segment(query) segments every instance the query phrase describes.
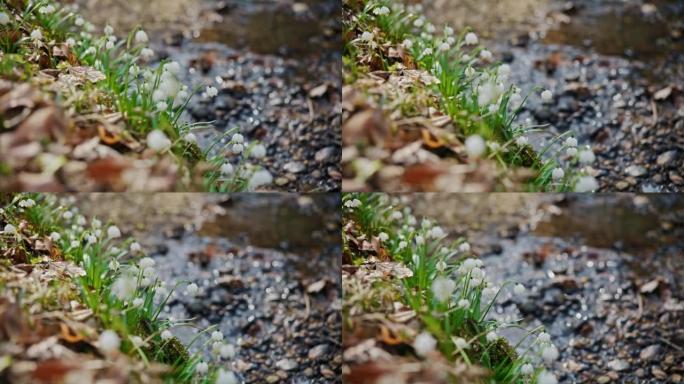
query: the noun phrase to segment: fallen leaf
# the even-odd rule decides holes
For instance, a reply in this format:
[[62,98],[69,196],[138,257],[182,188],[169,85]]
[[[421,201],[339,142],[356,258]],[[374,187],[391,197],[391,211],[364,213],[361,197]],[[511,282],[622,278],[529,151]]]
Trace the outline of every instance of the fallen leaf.
[[657,100],[663,100],[667,99],[670,95],[672,91],[672,87],[668,86],[658,91],[654,94],[654,99]]

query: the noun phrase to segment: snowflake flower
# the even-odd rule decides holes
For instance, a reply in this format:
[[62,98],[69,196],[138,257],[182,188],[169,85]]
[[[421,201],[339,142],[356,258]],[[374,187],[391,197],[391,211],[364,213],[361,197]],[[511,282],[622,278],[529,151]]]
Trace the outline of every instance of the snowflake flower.
[[478,43],[478,37],[475,33],[471,32],[470,32],[468,33],[467,33],[464,40],[466,45],[477,45]]
[[135,336],[130,336],[131,343],[136,347],[139,348],[144,347],[148,344],[139,336],[137,336],[133,335]]
[[374,36],[373,33],[372,33],[368,31],[364,31],[360,37],[360,40],[365,42],[369,42],[372,41]]
[[446,270],[447,266],[447,263],[443,260],[441,260],[437,262],[435,266],[438,271],[442,273]]
[[135,35],[134,37],[134,41],[138,44],[146,44],[149,40],[148,36],[144,30],[138,30]]
[[190,296],[195,296],[197,295],[199,291],[199,287],[194,283],[192,283],[188,285],[186,289],[186,294]]
[[235,349],[232,345],[228,344],[226,344],[220,347],[220,354],[222,358],[226,359],[230,359],[234,357],[235,355]]
[[239,143],[236,143],[231,146],[231,152],[236,155],[237,155],[243,152],[244,150],[244,145]]
[[208,371],[208,365],[207,363],[202,361],[203,362],[198,363],[196,367],[196,373],[200,374],[201,375],[206,374]]
[[520,373],[524,375],[529,375],[533,374],[534,370],[534,368],[532,365],[532,364],[527,363],[521,366]]
[[266,155],[266,151],[267,153],[265,146],[261,144],[257,144],[252,148],[251,153],[251,157],[256,158],[264,158]]
[[435,339],[429,332],[423,332],[417,336],[414,340],[412,345],[416,353],[420,356],[425,356],[436,349],[437,342]]
[[5,25],[9,24],[11,20],[8,14],[4,12],[0,12],[0,25]]
[[130,252],[134,254],[140,253],[142,250],[142,249],[141,245],[137,242],[133,242],[130,246]]
[[537,338],[539,342],[546,343],[550,343],[551,339],[550,335],[548,333],[544,332],[543,332],[539,334]]
[[552,102],[553,100],[553,95],[551,91],[549,90],[544,90],[541,94],[541,99],[544,104],[548,104]]
[[591,164],[595,161],[595,156],[592,150],[586,149],[588,150],[584,150],[580,151],[579,156],[579,162],[586,165]]
[[13,225],[9,224],[6,224],[2,233],[10,235],[16,234],[16,229]]
[[496,341],[499,337],[494,331],[489,331],[486,336],[486,340],[490,343],[492,343]]
[[107,354],[111,354],[114,352],[119,350],[120,345],[121,341],[118,335],[115,331],[111,330],[104,330],[100,335],[98,339],[98,345],[100,350]]
[[136,278],[130,274],[126,273],[117,278],[112,285],[111,291],[119,300],[126,301],[131,299],[135,293],[136,289]]
[[468,242],[464,242],[460,244],[458,248],[461,253],[465,253],[469,252],[471,248],[469,243]]
[[455,344],[457,348],[462,349],[460,350],[468,349],[470,346],[467,341],[463,338],[462,338],[459,337],[454,339],[454,344]]
[[233,174],[234,172],[234,168],[232,164],[228,162],[226,162],[221,165],[220,170],[221,174],[225,176],[229,176]]
[[537,384],[557,384],[558,382],[556,376],[552,373],[545,370],[540,373],[537,379]]
[[478,158],[485,152],[486,148],[485,142],[483,138],[479,135],[475,134],[468,137],[465,142],[466,151],[469,157]]
[[447,236],[446,232],[440,227],[439,226],[435,226],[428,231],[428,237],[429,237],[436,240]]
[[374,9],[373,12],[375,15],[382,16],[388,15],[390,13],[390,9],[386,6],[382,6]]
[[212,340],[217,341],[222,341],[224,336],[222,332],[217,330],[213,332],[212,331],[211,338]]
[[36,29],[31,32],[30,36],[34,41],[38,41],[42,40],[43,36],[41,31],[38,29]]
[[148,48],[143,48],[140,53],[140,57],[147,61],[151,60],[154,56],[154,52],[152,49]]
[[568,147],[576,147],[578,144],[578,142],[576,138],[572,137],[568,137],[564,142],[564,145]]
[[107,230],[107,234],[108,238],[113,239],[120,238],[121,236],[121,232],[117,226],[111,225]]
[[238,380],[234,373],[231,371],[227,371],[221,368],[218,372],[216,379],[215,384],[238,384]]
[[114,29],[110,25],[106,25],[104,29],[105,36],[106,35],[112,35],[114,33]]
[[381,232],[378,236],[378,237],[381,242],[385,242],[389,239],[389,235],[387,233]]
[[553,180],[558,181],[562,180],[564,178],[565,174],[564,170],[561,168],[560,167],[553,169],[552,174],[552,176]]
[[266,170],[259,170],[253,174],[249,181],[248,185],[248,189],[253,190],[262,186],[270,184],[273,182],[273,176]]
[[452,280],[445,277],[437,277],[432,284],[432,290],[435,297],[438,301],[443,302],[447,301],[450,297],[454,291],[456,287],[456,283]]
[[148,134],[147,139],[147,144],[149,148],[157,152],[161,152],[167,150],[171,147],[171,140],[167,137],[165,133],[160,130],[153,130]]
[[485,49],[485,50],[480,51],[480,58],[483,60],[488,62],[492,60],[493,58],[493,57],[492,53],[488,50]]
[[173,336],[172,332],[167,329],[162,332],[160,336],[162,340],[166,341],[172,338]]
[[133,306],[136,307],[140,307],[144,304],[144,300],[141,298],[135,298],[132,303]]
[[461,308],[468,308],[470,307],[470,303],[469,300],[465,299],[460,299],[457,305],[457,306]]
[[526,290],[525,286],[519,283],[515,285],[513,290],[514,290],[515,295],[520,296],[524,295]]
[[542,349],[541,355],[544,360],[547,364],[549,364],[558,359],[559,355],[559,351],[557,349],[554,345],[548,345]]
[[523,136],[518,136],[515,141],[518,146],[524,146],[528,144],[528,140],[527,137]]
[[49,236],[52,241],[55,242],[59,241],[61,239],[61,235],[60,234],[56,232],[51,232]]

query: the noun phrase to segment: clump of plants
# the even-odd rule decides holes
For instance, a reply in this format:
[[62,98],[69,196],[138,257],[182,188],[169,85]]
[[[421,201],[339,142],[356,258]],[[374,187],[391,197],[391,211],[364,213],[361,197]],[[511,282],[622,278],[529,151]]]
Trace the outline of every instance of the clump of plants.
[[[384,194],[344,194],[343,199],[343,218],[345,228],[353,228],[360,238],[371,243],[378,242],[383,254],[408,268],[412,272],[401,278],[402,295],[399,302],[414,310],[424,329],[419,330],[412,343],[413,353],[417,359],[427,359],[436,351],[450,361],[483,367],[488,371],[486,383],[529,383],[552,384],[557,382],[555,375],[540,362],[551,366],[560,355],[549,335],[540,327],[527,332],[525,337],[513,346],[499,334],[504,328],[521,326],[516,323],[507,324],[490,318],[489,314],[504,289],[511,289],[516,297],[524,297],[526,290],[524,284],[508,282],[499,286],[488,280],[483,262],[474,255],[468,242],[462,238],[450,241],[445,230],[429,219],[418,219],[397,199]],[[354,252],[346,232],[342,235],[346,252]],[[357,251],[354,258],[363,259],[365,255]]]
[[[543,147],[537,150],[528,142],[530,134],[541,131],[541,127],[520,125],[517,119],[530,95],[523,95],[521,89],[510,80],[511,68],[508,64],[497,62],[493,54],[480,44],[477,34],[469,29],[459,32],[448,26],[439,29],[425,18],[421,4],[407,5],[395,0],[373,0],[363,1],[345,0],[343,23],[345,32],[344,59],[345,81],[353,83],[362,74],[370,69],[392,71],[398,68],[416,68],[427,72],[436,79],[431,86],[440,97],[440,111],[451,118],[463,140],[470,161],[486,158],[496,161],[504,170],[514,167],[532,168],[535,174],[528,186],[529,190],[589,192],[598,189],[598,184],[587,168],[596,160],[590,147],[579,147],[576,139],[565,134],[551,138]],[[538,96],[543,104],[550,104],[554,97],[551,91],[539,89]]]
[[[143,153],[145,160],[159,161],[164,157],[170,157],[180,168],[180,184],[185,188],[200,188],[210,191],[235,191],[252,190],[272,183],[272,176],[254,162],[266,156],[266,147],[256,142],[249,142],[233,128],[201,149],[199,145],[197,132],[211,127],[211,123],[192,123],[183,121],[183,116],[191,99],[195,96],[208,100],[217,96],[219,91],[210,85],[191,88],[180,82],[181,67],[178,62],[168,61],[154,63],[155,53],[149,46],[149,36],[140,28],[120,35],[109,25],[99,32],[77,12],[77,6],[46,0],[20,0],[0,3],[0,77],[16,83],[27,82],[40,87],[39,77],[47,75],[56,78],[60,86],[42,87],[43,91],[57,101],[60,106],[83,124],[98,128],[100,141],[112,148],[127,153]],[[15,128],[14,115],[0,113],[0,133]],[[43,172],[55,172],[62,164],[58,156],[41,162]],[[195,172],[201,175],[201,181],[194,180]]]
[[[165,382],[175,382],[236,384],[240,381],[228,364],[236,354],[235,346],[227,342],[215,325],[198,331],[194,339],[187,346],[174,336],[174,330],[180,327],[195,327],[190,320],[176,320],[160,316],[170,298],[177,295],[180,287],[186,287],[183,294],[193,297],[201,290],[196,283],[179,281],[171,287],[159,279],[153,258],[146,256],[142,246],[132,238],[124,239],[118,226],[101,222],[98,218],[87,219],[66,199],[60,199],[53,195],[18,194],[3,196],[0,200],[0,251],[4,255],[2,268],[11,268],[13,264],[43,265],[64,260],[78,277],[69,282],[74,288],[68,295],[90,310],[97,323],[98,335],[84,335],[105,359],[115,362],[122,353],[147,365],[156,362],[170,367],[162,376]],[[191,354],[188,349],[201,339],[204,344],[199,349],[211,349],[213,361],[204,361],[201,353]],[[3,287],[2,294],[22,304],[22,290],[7,291]]]

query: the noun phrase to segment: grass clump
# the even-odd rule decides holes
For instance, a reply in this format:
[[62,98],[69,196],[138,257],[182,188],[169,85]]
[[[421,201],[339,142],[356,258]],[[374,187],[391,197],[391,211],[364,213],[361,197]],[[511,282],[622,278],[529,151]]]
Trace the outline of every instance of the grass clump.
[[511,68],[508,64],[496,62],[492,53],[480,44],[476,34],[468,29],[458,33],[448,26],[439,29],[423,16],[421,4],[407,5],[395,0],[345,0],[343,13],[344,35],[344,82],[354,83],[365,74],[376,71],[398,71],[402,69],[419,69],[435,77],[432,84],[424,86],[432,89],[439,97],[438,109],[453,121],[471,163],[483,157],[494,161],[504,170],[519,167],[530,168],[535,173],[524,189],[535,191],[592,191],[598,188],[595,179],[589,175],[587,166],[595,160],[590,148],[578,148],[576,139],[564,134],[552,138],[537,151],[528,141],[532,133],[540,132],[542,127],[520,125],[517,120],[529,97],[539,97],[544,104],[549,103],[554,98],[550,91],[538,89],[539,95],[523,95],[520,88],[510,81]]
[[[411,344],[416,359],[429,359],[432,354],[438,353],[452,363],[483,367],[487,373],[484,379],[473,381],[477,383],[534,383],[547,384],[554,375],[538,362],[543,359],[550,366],[558,356],[558,351],[551,341],[550,336],[539,328],[526,332],[525,337],[513,346],[499,333],[506,328],[521,328],[517,323],[505,324],[490,318],[489,313],[506,286],[513,286],[514,296],[524,296],[525,288],[522,284],[504,283],[501,287],[487,280],[483,262],[475,257],[468,242],[462,238],[450,241],[446,231],[428,219],[419,220],[400,201],[383,194],[344,194],[343,199],[344,243],[348,252],[356,253],[354,258],[387,258],[410,270],[394,280],[400,282],[401,292],[398,302],[414,311],[420,325]],[[368,246],[363,250],[354,246],[361,241],[377,245],[370,251]],[[525,350],[519,354],[516,350],[526,342]],[[375,309],[374,305],[364,302],[364,308]],[[458,377],[451,377],[450,382],[460,382]]]
[[[183,121],[183,116],[191,99],[198,94],[204,101],[216,97],[219,91],[210,85],[191,88],[180,82],[181,68],[178,62],[163,61],[157,64],[152,63],[155,55],[148,45],[149,37],[140,27],[120,36],[109,25],[99,34],[94,26],[77,13],[77,7],[48,0],[18,0],[0,4],[0,76],[8,81],[33,84],[56,101],[60,108],[64,109],[79,129],[100,136],[100,142],[125,154],[149,160],[159,160],[164,157],[172,159],[180,169],[175,188],[215,191],[240,191],[259,188],[272,182],[270,175],[253,162],[265,156],[266,149],[258,142],[248,143],[234,128],[215,139],[202,150],[198,144],[198,132],[212,128],[210,123],[192,123]],[[0,111],[0,126],[4,130],[15,128],[17,124],[9,124],[13,117],[12,111]],[[73,132],[67,132],[72,141],[79,137]],[[44,165],[43,172],[56,171]]]
[[[22,295],[26,287],[21,284],[14,290],[1,285],[3,295],[15,294],[13,301],[39,309],[38,313],[59,308],[53,303],[72,303],[65,305],[72,307],[77,303],[91,312],[96,324],[93,331],[79,335],[108,362],[117,362],[121,353],[132,360],[142,361],[144,368],[139,374],[146,375],[145,370],[155,363],[163,364],[165,369],[151,371],[159,373],[161,381],[172,383],[238,383],[235,373],[225,369],[221,359],[229,359],[235,355],[234,347],[224,342],[222,333],[215,330],[216,326],[200,329],[189,345],[185,345],[172,334],[176,327],[196,327],[188,320],[175,320],[159,317],[165,306],[180,285],[186,286],[186,282],[178,282],[172,288],[158,278],[154,259],[146,256],[140,244],[131,239],[124,239],[118,226],[103,223],[96,218],[87,219],[66,199],[59,199],[54,195],[20,194],[0,197],[0,250],[2,263],[0,269],[7,271],[15,265],[22,265],[26,268],[65,269],[70,277],[55,281],[41,291],[41,300],[29,300]],[[203,347],[211,347],[217,360],[204,363],[201,352],[190,354],[189,347],[201,339],[205,339]],[[137,381],[132,372],[130,380]]]

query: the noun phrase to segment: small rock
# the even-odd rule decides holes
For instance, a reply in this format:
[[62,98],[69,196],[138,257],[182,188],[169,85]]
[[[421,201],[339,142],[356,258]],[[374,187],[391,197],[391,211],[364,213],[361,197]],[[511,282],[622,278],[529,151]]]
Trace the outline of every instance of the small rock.
[[331,147],[326,147],[316,152],[315,157],[315,161],[319,163],[327,162],[331,160],[332,156],[334,156],[336,149],[335,147],[329,146]]
[[321,344],[311,349],[308,354],[308,358],[312,360],[316,360],[323,356],[327,351],[329,347],[325,344]]
[[653,375],[654,376],[658,379],[663,380],[667,378],[667,374],[661,369],[657,367],[652,367],[651,371]]
[[658,353],[660,348],[659,345],[655,344],[650,346],[643,349],[640,353],[640,358],[645,361],[650,361],[654,359]]
[[283,359],[276,362],[276,367],[285,371],[289,371],[294,369],[299,365],[294,360],[288,359]]
[[666,166],[668,165],[675,159],[676,155],[676,150],[670,150],[668,151],[663,153],[658,156],[657,160],[657,164],[660,166]]
[[305,170],[305,165],[301,162],[296,162],[292,161],[294,162],[289,162],[284,165],[283,168],[284,170],[289,172],[292,173],[299,173]]
[[625,370],[629,367],[629,363],[624,360],[618,359],[616,359],[609,362],[608,362],[607,366],[611,369],[615,371],[621,371]]
[[642,166],[632,165],[625,169],[625,172],[629,175],[635,177],[644,176],[647,172],[646,168]]

